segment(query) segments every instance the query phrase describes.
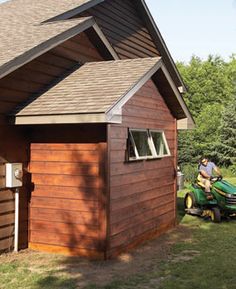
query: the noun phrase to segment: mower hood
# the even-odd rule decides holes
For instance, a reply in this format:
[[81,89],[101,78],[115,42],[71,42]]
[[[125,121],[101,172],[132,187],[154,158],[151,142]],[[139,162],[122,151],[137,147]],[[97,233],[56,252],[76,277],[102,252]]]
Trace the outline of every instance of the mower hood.
[[224,180],[220,180],[222,181],[218,181],[213,184],[214,188],[218,190],[223,193],[232,195],[236,195],[236,186],[235,186]]

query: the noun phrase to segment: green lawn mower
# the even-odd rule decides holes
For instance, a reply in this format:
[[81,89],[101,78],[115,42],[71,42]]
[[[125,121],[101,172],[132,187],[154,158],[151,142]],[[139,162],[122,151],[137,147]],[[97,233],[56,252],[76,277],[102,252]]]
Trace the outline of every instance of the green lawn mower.
[[210,217],[213,222],[219,223],[222,217],[227,217],[236,216],[236,186],[235,186],[224,180],[220,177],[215,177],[211,179],[212,186],[211,193],[213,198],[208,201],[204,188],[197,184],[192,184],[189,188],[190,192],[186,193],[184,200],[184,204],[186,213],[193,215],[197,215],[203,217]]

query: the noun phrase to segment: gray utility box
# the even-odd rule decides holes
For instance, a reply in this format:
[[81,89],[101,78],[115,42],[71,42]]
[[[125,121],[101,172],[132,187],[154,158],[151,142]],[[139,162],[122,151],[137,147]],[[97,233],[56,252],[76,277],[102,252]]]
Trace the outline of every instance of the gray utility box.
[[184,174],[182,172],[178,171],[177,174],[177,190],[182,190],[184,187]]
[[6,163],[6,187],[9,188],[13,188],[20,187],[22,186],[23,168],[22,163]]

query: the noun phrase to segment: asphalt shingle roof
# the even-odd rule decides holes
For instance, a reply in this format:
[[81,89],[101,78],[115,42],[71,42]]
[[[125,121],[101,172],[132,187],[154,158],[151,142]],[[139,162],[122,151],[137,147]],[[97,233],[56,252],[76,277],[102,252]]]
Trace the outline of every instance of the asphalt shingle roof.
[[77,70],[68,76],[28,105],[25,104],[24,107],[19,108],[16,116],[54,115],[92,113],[104,113],[120,99],[130,91],[144,76],[147,73],[160,61],[160,57],[152,58],[108,61],[104,62],[97,62],[87,63]]
[[46,0],[12,0],[0,5],[0,40],[0,67],[18,57],[33,48],[43,43],[47,40],[85,21],[85,18],[43,24],[44,21],[78,7],[92,1],[90,0],[68,0],[64,1]]

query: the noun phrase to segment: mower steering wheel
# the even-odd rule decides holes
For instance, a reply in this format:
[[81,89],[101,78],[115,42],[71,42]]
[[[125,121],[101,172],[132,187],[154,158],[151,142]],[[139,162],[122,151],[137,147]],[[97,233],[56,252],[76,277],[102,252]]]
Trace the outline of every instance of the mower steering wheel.
[[214,176],[210,178],[211,182],[216,183],[214,182],[221,181],[223,177],[221,176],[215,176],[217,177]]

